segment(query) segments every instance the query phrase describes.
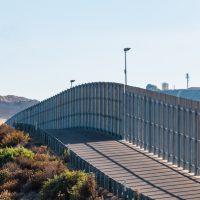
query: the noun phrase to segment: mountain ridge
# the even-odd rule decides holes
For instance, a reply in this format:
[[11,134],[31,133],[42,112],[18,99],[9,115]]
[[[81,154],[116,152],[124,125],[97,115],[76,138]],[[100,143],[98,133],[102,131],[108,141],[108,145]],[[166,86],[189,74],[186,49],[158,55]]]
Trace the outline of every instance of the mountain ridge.
[[12,95],[1,96],[0,94],[0,118],[3,119],[7,119],[9,118],[18,112],[19,112],[29,107],[38,103],[39,103],[39,101],[34,99],[29,99],[24,97]]
[[14,102],[12,103],[16,102],[29,101],[35,101],[40,102],[38,100],[34,99],[29,99],[24,97],[12,95],[1,96],[0,94],[0,104],[2,102],[3,103],[7,103]]

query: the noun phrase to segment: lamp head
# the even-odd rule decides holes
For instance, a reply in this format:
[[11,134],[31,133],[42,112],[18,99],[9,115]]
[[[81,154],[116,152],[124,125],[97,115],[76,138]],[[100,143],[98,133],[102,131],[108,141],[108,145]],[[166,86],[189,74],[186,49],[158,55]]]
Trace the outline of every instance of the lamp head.
[[124,48],[124,52],[126,52],[130,50],[132,48]]
[[75,82],[75,80],[70,80],[71,83]]

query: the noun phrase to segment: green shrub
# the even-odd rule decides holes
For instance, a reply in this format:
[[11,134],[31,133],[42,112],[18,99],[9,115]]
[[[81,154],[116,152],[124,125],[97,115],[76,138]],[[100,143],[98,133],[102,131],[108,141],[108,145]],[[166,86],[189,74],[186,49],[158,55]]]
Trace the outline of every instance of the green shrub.
[[10,133],[5,135],[1,142],[1,146],[4,147],[14,147],[18,145],[25,146],[23,145],[27,144],[30,139],[29,135],[27,134],[22,133],[24,132],[18,131],[13,131]]
[[68,150],[66,148],[63,153],[62,160],[66,163],[68,163],[70,160],[70,155]]
[[[41,199],[47,199],[51,200],[62,199],[70,199],[77,200],[86,199],[94,195],[90,189],[87,189],[87,192],[83,193],[83,188],[85,189],[89,187],[90,186],[91,187],[91,185],[88,185],[89,175],[81,171],[65,171],[65,172],[61,174],[56,176],[52,179],[47,180],[41,190]],[[89,183],[95,184],[95,182],[91,182]],[[92,186],[93,189],[96,185]]]
[[25,146],[33,149],[28,151],[28,149],[20,146],[24,145],[30,140],[29,136],[20,131],[17,131],[6,125],[0,126],[0,147],[4,147],[6,148],[0,149],[0,199],[8,200],[13,199],[39,199],[38,193],[41,189],[41,199],[57,200],[68,199],[75,200],[96,199],[96,186],[94,177],[81,171],[68,171],[63,161],[69,161],[69,155],[67,151],[64,152],[63,160],[59,159],[50,152],[46,146],[36,147],[33,146],[33,139]]
[[81,186],[80,191],[80,199],[84,199],[87,198],[92,197],[92,199],[96,199],[97,195],[96,187],[96,183],[94,174],[89,174],[91,175],[88,175],[87,181]]
[[33,159],[34,155],[35,154],[31,151],[25,148],[21,147],[13,148],[14,147],[7,148],[9,147],[1,149],[0,150],[0,166],[1,166],[7,162],[19,156],[24,157],[31,159]]

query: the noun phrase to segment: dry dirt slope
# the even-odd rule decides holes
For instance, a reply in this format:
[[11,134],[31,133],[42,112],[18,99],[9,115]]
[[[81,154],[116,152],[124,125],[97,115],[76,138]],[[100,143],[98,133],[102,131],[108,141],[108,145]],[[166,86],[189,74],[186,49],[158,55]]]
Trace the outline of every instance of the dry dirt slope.
[[0,125],[5,122],[5,119],[0,119]]

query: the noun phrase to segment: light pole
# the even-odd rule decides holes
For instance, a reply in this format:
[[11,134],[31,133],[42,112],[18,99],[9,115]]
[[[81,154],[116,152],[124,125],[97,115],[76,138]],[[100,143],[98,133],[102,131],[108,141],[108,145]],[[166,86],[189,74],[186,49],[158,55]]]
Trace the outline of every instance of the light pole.
[[70,80],[71,84],[71,89],[72,87],[72,83],[76,81],[74,80]]
[[125,114],[126,110],[126,93],[127,79],[127,68],[126,64],[127,66],[126,59],[126,52],[130,50],[132,48],[124,48],[125,58],[125,67],[124,72],[125,76],[124,91],[124,138],[122,139],[126,139],[126,112]]
[[[72,96],[73,92],[72,94],[72,89],[70,93],[71,93],[71,101],[70,106],[71,104],[70,109],[71,111],[70,112],[71,118],[70,116],[70,121],[71,127],[73,127],[73,123],[72,118],[73,109],[72,98],[73,100]],[[70,80],[71,84],[71,90],[72,88],[72,83],[76,81],[74,80]]]
[[185,77],[187,81],[187,90],[189,86],[189,72],[188,74],[187,72]]

